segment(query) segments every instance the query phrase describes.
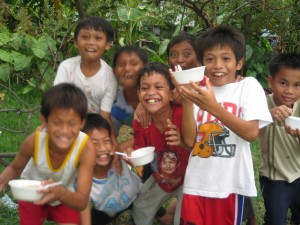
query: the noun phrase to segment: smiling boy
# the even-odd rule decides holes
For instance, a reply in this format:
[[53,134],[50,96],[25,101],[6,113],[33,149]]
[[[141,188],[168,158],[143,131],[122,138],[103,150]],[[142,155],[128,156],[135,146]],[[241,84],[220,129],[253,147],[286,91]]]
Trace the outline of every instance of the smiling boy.
[[[52,220],[62,225],[65,224],[72,225],[79,224],[79,211],[84,209],[88,203],[88,199],[92,181],[93,166],[95,158],[95,150],[87,135],[80,131],[84,124],[87,112],[87,101],[84,93],[77,87],[71,84],[63,83],[51,88],[44,94],[41,105],[41,120],[44,126],[38,128],[25,139],[12,163],[0,174],[0,192],[7,185],[8,181],[14,179],[18,178],[43,181],[43,184],[62,181],[62,185],[56,186],[40,191],[45,194],[42,199],[34,202],[19,201],[20,225],[42,225],[45,220]],[[74,185],[77,180],[76,187],[75,190]]]
[[[74,46],[78,49],[80,56],[78,56],[67,59],[60,64],[54,81],[54,85],[64,82],[72,83],[81,88],[87,96],[88,102],[88,111],[100,114],[112,124],[111,117],[111,110],[117,89],[117,82],[110,66],[101,58],[106,51],[109,50],[112,44],[114,36],[114,30],[110,23],[101,17],[87,17],[78,22],[74,32]],[[116,144],[116,139],[114,133],[112,133],[115,146]]]
[[[237,71],[243,68],[245,52],[245,40],[242,34],[230,26],[222,25],[210,29],[201,36],[199,47],[200,62],[206,67],[205,73],[209,79],[206,83],[206,87],[201,87],[191,82],[192,91],[183,87],[179,88],[181,95],[195,104],[194,114],[197,123],[184,123],[183,130],[184,139],[196,136],[196,141],[189,160],[183,187],[183,199],[181,213],[181,224],[214,225],[237,225],[242,223],[243,196],[256,196],[256,191],[250,145],[258,136],[259,128],[267,125],[272,121],[261,85],[253,78],[246,78],[236,83]],[[189,119],[190,114],[186,114],[183,120]],[[183,104],[184,111],[186,106],[191,108],[190,104]],[[188,112],[194,112],[190,108]]]

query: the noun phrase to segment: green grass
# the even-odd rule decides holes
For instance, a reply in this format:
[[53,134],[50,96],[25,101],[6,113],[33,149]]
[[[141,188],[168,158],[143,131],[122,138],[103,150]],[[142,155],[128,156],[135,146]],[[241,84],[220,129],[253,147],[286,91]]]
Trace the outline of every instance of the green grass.
[[[5,112],[1,111],[5,109],[29,109],[39,105],[40,99],[39,97],[32,97],[25,96],[21,101],[16,99],[8,92],[0,89],[0,94],[5,92],[5,99],[0,101],[0,132],[1,130],[0,139],[0,152],[17,152],[21,144],[28,135],[30,133],[40,124],[39,117],[39,113],[38,109],[33,115],[29,123],[29,128],[27,132],[16,132],[24,130],[27,126],[28,120],[28,113],[10,112]],[[257,190],[258,190],[258,196],[253,199],[257,215],[258,224],[263,224],[264,207],[258,180],[258,172],[262,163],[261,150],[257,141],[251,145],[254,164]],[[10,209],[0,204],[0,225],[10,225],[19,224],[19,218],[18,211]],[[132,224],[130,212],[124,212],[115,224],[121,225],[127,225]],[[121,140],[125,140],[130,137],[131,128],[125,126],[120,133],[119,141]],[[5,188],[5,190],[0,193],[0,198],[6,193],[10,194],[9,188]],[[4,166],[0,165],[0,173],[4,168]],[[44,224],[51,225],[54,223],[48,222]],[[153,224],[159,224],[158,222]]]

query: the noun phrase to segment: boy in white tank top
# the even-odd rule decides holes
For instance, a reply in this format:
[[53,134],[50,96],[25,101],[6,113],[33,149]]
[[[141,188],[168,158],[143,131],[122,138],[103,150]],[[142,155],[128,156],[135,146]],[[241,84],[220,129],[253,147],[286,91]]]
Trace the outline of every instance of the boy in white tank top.
[[[42,225],[45,220],[51,220],[63,225],[79,224],[79,211],[84,209],[87,206],[92,180],[93,167],[95,159],[95,150],[87,135],[81,132],[80,130],[84,124],[87,112],[87,100],[84,93],[78,88],[71,84],[63,83],[49,89],[43,96],[41,106],[41,120],[44,127],[38,128],[26,138],[16,156],[10,165],[6,167],[0,175],[0,190],[1,192],[11,179],[18,179],[21,174],[21,179],[39,180],[44,185],[54,182],[62,181],[62,185],[60,185],[38,191],[44,194],[43,199],[32,202],[19,201],[20,225]],[[74,189],[75,177],[77,181],[76,190]]]

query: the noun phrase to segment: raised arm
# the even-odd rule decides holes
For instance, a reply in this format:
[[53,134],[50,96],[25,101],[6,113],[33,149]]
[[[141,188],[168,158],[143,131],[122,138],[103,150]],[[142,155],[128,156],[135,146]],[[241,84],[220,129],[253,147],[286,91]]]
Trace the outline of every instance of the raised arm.
[[207,86],[207,90],[202,89],[198,87],[195,83],[191,83],[193,90],[189,90],[183,87],[181,88],[181,92],[183,96],[193,102],[197,105],[203,110],[207,111],[220,121],[227,127],[236,134],[247,141],[250,142],[254,141],[257,137],[259,132],[259,124],[258,120],[254,120],[248,121],[242,119],[229,112],[218,103],[215,97],[214,92],[208,79],[207,80],[206,84]]

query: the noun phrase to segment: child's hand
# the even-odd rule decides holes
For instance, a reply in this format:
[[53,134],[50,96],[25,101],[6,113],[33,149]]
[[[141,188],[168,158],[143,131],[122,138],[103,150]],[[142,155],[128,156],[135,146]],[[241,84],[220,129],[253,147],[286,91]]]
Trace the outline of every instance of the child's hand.
[[133,149],[131,148],[127,148],[125,153],[127,154],[128,157],[126,157],[127,156],[122,156],[123,160],[132,167],[135,167],[130,159],[128,158],[129,156],[130,158],[132,151],[133,153]]
[[[37,191],[44,194],[43,199],[33,202],[33,204],[38,205],[44,205],[61,199],[65,193],[66,191],[65,187],[62,186],[62,185],[59,185],[55,186],[43,189],[42,188]],[[42,181],[42,185],[46,185],[49,184],[54,183],[54,180],[50,179],[48,180]]]
[[287,117],[291,116],[293,111],[292,110],[292,109],[284,105],[280,105],[282,106],[278,106],[271,109],[270,112],[272,116],[273,120],[280,122],[284,121]]
[[206,82],[207,90],[201,89],[196,83],[192,82],[190,83],[193,90],[189,90],[184,87],[181,86],[180,91],[180,92],[183,96],[191,101],[200,107],[202,110],[207,111],[214,115],[214,111],[221,107],[217,101],[216,100],[214,92],[208,78],[207,78]]
[[291,127],[287,126],[285,126],[285,129],[286,133],[291,135],[300,139],[300,130],[298,129],[292,129]]
[[167,144],[171,146],[179,146],[180,144],[181,137],[180,136],[180,132],[178,128],[168,119],[167,118],[168,130],[165,132]]
[[146,110],[145,109],[140,102],[137,106],[137,107],[134,113],[134,119],[138,121],[143,128],[147,128],[151,122],[151,118],[150,113]]
[[192,89],[190,84],[186,84],[182,85],[177,82],[175,78],[171,69],[169,69],[169,73],[171,77],[173,83],[175,87],[175,88],[172,92],[172,98],[174,103],[178,104],[182,104],[182,101],[188,101],[188,99],[185,99],[183,95],[182,96],[180,90],[182,86],[183,87],[184,87],[189,90],[191,90]]

